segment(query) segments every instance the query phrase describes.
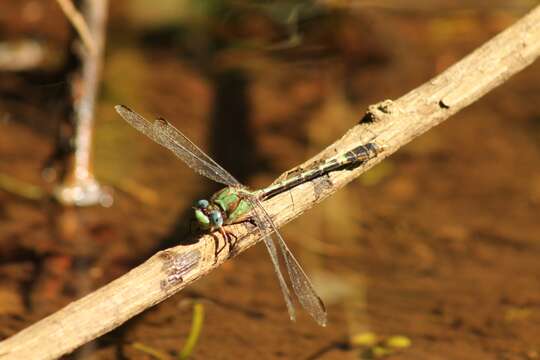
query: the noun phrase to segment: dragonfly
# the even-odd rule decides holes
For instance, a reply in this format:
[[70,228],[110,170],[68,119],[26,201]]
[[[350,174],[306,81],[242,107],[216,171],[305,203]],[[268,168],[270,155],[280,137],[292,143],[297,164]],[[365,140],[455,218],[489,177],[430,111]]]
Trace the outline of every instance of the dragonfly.
[[[208,200],[198,200],[194,207],[195,218],[201,229],[210,232],[219,231],[227,242],[230,238],[224,226],[244,221],[248,213],[258,229],[269,253],[283,295],[290,319],[294,321],[296,316],[290,289],[281,271],[277,248],[281,251],[293,290],[302,306],[320,326],[325,326],[327,322],[327,312],[323,302],[316,292],[310,280],[288,247],[269,214],[263,206],[262,201],[334,170],[360,163],[377,156],[381,149],[377,144],[371,143],[359,146],[343,154],[322,163],[321,165],[279,182],[259,191],[251,191],[217,163],[177,129],[163,118],[159,118],[152,122],[125,106],[116,104],[115,109],[124,120],[154,141],[168,149],[197,173],[225,186]],[[276,239],[279,247],[274,244]]]

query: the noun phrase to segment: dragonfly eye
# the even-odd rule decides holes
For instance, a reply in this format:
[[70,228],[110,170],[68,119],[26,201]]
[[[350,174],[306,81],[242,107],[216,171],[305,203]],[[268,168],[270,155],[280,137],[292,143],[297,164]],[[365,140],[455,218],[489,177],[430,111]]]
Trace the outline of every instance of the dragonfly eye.
[[223,225],[223,218],[220,212],[215,210],[209,213],[209,218],[212,225],[219,228],[220,227]]
[[208,216],[200,209],[195,208],[195,216],[196,220],[202,228],[206,228],[209,227],[210,223],[210,220]]
[[209,202],[207,200],[203,199],[199,200],[198,200],[195,205],[197,209],[205,209],[209,206]]

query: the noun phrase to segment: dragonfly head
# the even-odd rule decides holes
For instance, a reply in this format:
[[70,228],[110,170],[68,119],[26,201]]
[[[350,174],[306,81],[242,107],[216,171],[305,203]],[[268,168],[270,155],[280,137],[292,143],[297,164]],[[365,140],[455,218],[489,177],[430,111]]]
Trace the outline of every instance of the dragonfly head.
[[196,220],[203,229],[216,228],[220,228],[223,224],[223,217],[220,211],[211,206],[208,201],[203,199],[196,202],[194,208],[195,216]]

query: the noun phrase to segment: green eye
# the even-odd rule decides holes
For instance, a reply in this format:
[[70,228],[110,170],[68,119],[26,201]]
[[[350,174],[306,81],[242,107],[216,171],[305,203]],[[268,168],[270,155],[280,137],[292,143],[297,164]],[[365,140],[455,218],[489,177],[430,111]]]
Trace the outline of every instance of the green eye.
[[210,224],[210,220],[201,210],[197,209],[195,211],[195,217],[198,223],[202,226],[207,226]]

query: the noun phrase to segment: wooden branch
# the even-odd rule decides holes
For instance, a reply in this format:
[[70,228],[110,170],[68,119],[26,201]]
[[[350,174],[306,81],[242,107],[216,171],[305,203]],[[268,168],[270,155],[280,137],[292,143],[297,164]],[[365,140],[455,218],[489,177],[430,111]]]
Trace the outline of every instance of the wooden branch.
[[[107,188],[100,185],[93,174],[93,146],[92,148],[95,119],[95,104],[100,84],[105,45],[106,31],[106,24],[108,9],[108,0],[83,0],[80,13],[76,12],[78,16],[84,15],[83,21],[85,30],[92,41],[92,52],[77,52],[79,66],[70,74],[70,80],[73,105],[70,124],[73,128],[73,138],[66,140],[62,139],[58,144],[68,141],[73,144],[73,151],[66,155],[63,161],[64,168],[62,181],[55,189],[53,194],[58,201],[65,205],[86,206],[98,204],[105,206],[112,206],[112,194]],[[65,0],[72,6],[71,1]],[[81,38],[86,32],[80,34]]]
[[[540,54],[540,5],[519,21],[440,75],[395,101],[387,101],[371,106],[365,118],[371,120],[371,124],[360,124],[352,128],[340,139],[311,161],[342,152],[369,140],[373,133],[378,134],[373,141],[385,146],[384,152],[377,158],[352,171],[341,171],[332,173],[326,188],[314,187],[313,183],[304,184],[295,188],[289,193],[279,195],[264,204],[279,226],[292,220],[314,205],[330,195],[400,147],[470,104],[534,61]],[[248,225],[236,225],[228,229],[237,235],[239,240],[234,254],[227,254],[226,249],[215,259],[215,239],[209,235],[201,237],[195,244],[174,247],[157,253],[144,263],[113,282],[75,302],[0,343],[0,359],[49,359],[56,358],[113,329],[137,314],[169,297],[222,264],[230,255],[236,255],[258,242],[259,238],[252,234],[254,229]],[[294,200],[294,208],[291,202],[291,194]],[[221,246],[224,240],[219,238]]]
[[82,41],[88,52],[92,55],[94,55],[96,51],[96,45],[93,37],[87,23],[81,13],[76,9],[71,0],[57,0],[57,2],[68,19],[79,35]]

